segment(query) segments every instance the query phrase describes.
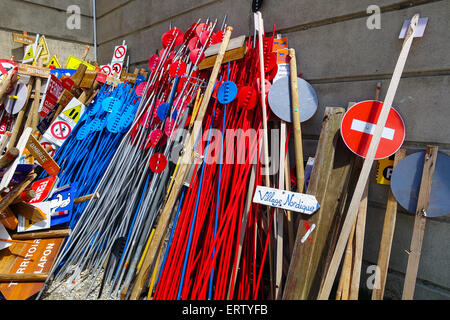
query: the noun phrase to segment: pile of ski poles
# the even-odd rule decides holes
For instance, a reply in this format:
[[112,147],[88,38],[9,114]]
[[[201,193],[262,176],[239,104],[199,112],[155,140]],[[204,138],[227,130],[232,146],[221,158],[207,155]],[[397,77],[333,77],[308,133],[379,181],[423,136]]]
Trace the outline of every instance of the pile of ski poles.
[[[158,55],[152,56],[149,61],[151,73],[150,78],[136,89],[138,95],[142,97],[137,108],[137,116],[127,133],[120,143],[95,191],[102,195],[100,199],[89,203],[79,218],[71,236],[51,273],[57,271],[55,279],[57,282],[66,281],[76,287],[84,270],[89,270],[89,278],[83,282],[91,283],[87,296],[97,289],[94,285],[99,277],[103,277],[99,297],[103,294],[103,288],[108,287],[107,298],[126,297],[130,285],[139,267],[139,263],[151,238],[152,230],[170,185],[171,174],[175,170],[179,155],[179,146],[183,144],[183,129],[189,125],[188,118],[195,119],[195,108],[199,105],[209,72],[198,72],[197,67],[205,50],[212,44],[220,41],[220,32],[212,33],[218,23],[216,22],[194,23],[185,34],[179,29],[173,28],[163,35],[162,40],[163,48]],[[101,103],[116,109],[114,101]],[[196,46],[195,55],[189,48],[189,44]],[[120,122],[120,115],[115,119]]]

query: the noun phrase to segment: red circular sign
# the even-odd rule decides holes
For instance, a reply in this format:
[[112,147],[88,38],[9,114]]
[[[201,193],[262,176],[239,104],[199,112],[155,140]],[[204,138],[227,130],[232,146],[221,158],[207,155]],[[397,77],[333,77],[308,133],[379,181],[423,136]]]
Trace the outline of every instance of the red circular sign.
[[[373,101],[365,101],[357,104],[348,110],[342,121],[341,129],[341,133],[344,141],[351,151],[364,158],[366,157],[383,106],[383,102]],[[375,160],[379,160],[388,158],[394,154],[400,149],[404,142],[406,134],[405,126],[403,120],[399,114],[395,109],[391,108],[386,125],[384,129],[376,155]]]
[[151,157],[149,165],[150,165],[150,169],[155,173],[160,173],[164,171],[167,166],[167,164],[168,162],[166,157],[161,153],[156,153]]
[[122,65],[119,63],[115,63],[115,65],[114,63],[112,67],[114,71],[114,72],[120,75],[122,71]]
[[44,149],[48,149],[46,148],[51,147],[51,151],[49,152],[48,152],[51,157],[53,157],[55,155],[55,151],[51,143],[49,142],[45,142],[41,143],[41,144]]
[[72,129],[71,128],[68,123],[61,121],[54,123],[51,128],[51,132],[53,137],[60,140],[65,140],[70,134]]
[[126,52],[126,48],[123,46],[118,46],[115,51],[114,53],[114,57],[119,60],[120,60],[125,57]]
[[105,73],[107,76],[111,75],[111,71],[112,71],[110,66],[108,65],[106,65],[101,68],[101,72]]

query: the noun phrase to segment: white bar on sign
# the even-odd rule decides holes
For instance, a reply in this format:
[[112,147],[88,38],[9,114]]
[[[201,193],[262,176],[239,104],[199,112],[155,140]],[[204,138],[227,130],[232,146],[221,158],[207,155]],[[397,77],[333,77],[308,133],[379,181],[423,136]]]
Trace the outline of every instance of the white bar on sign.
[[[375,130],[377,125],[355,119],[352,124],[351,129],[352,130],[372,135],[374,135]],[[382,138],[390,140],[394,140],[395,131],[394,129],[388,128],[384,128],[382,136]]]

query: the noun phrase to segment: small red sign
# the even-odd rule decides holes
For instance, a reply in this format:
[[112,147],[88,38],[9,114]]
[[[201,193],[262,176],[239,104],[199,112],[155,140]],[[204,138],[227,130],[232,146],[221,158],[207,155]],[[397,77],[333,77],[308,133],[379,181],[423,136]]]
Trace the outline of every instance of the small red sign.
[[[384,103],[376,101],[364,101],[353,106],[345,115],[341,126],[341,133],[344,141],[351,151],[360,156],[365,158],[369,149],[375,129],[377,125],[380,114]],[[391,108],[386,125],[383,131],[381,140],[375,158],[377,160],[388,158],[394,154],[400,149],[404,142],[406,133],[405,126],[403,120],[399,114],[395,109]]]

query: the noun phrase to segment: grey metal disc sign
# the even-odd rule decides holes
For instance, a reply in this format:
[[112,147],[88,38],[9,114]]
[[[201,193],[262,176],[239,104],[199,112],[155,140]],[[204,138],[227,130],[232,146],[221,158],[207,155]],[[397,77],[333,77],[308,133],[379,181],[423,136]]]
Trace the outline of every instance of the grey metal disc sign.
[[[269,104],[274,114],[282,120],[292,124],[291,92],[290,91],[290,77],[283,77],[276,81],[272,86],[269,92],[268,99]],[[318,107],[318,97],[313,87],[306,81],[304,79],[298,78],[298,87],[299,95],[300,113],[301,123],[305,122],[311,119],[317,111]]]
[[[409,156],[399,163],[393,172],[391,179],[391,185],[392,191],[398,203],[410,213],[416,213],[418,199],[422,177],[425,156],[425,152],[419,152]],[[438,153],[437,161],[433,178],[428,211],[426,216],[431,218],[444,216],[450,213],[450,157],[442,153]]]

